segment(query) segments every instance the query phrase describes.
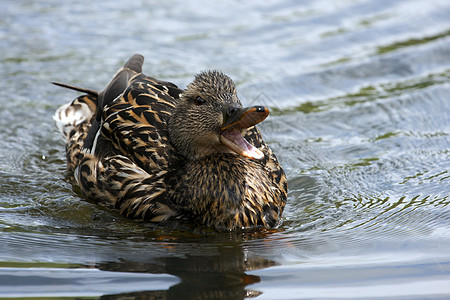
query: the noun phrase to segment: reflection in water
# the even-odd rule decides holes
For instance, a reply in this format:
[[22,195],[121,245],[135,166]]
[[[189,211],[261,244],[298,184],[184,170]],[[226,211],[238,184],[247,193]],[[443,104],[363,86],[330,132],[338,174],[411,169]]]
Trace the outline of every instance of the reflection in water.
[[253,290],[247,288],[247,286],[261,281],[258,276],[248,274],[247,271],[273,266],[275,263],[265,259],[254,257],[246,257],[243,248],[239,246],[226,246],[216,250],[218,251],[211,255],[204,255],[186,254],[182,257],[165,257],[157,258],[155,263],[124,261],[100,263],[97,267],[102,270],[126,272],[165,273],[174,275],[181,279],[181,283],[171,287],[166,291],[152,291],[118,295],[114,296],[110,295],[106,296],[107,299],[118,299],[128,296],[145,296],[154,297],[160,299],[241,299],[258,296],[261,292]]
[[[54,277],[45,274],[48,272],[59,273],[66,278],[63,282],[66,289],[71,286],[78,290],[78,285],[85,285],[87,278],[79,277],[72,270],[89,268],[105,271],[103,282],[100,274],[92,280],[97,286],[86,289],[92,293],[105,294],[105,299],[125,299],[129,297],[147,297],[159,299],[242,299],[259,295],[262,292],[251,288],[253,284],[260,282],[260,277],[250,274],[256,270],[276,266],[276,262],[266,258],[274,245],[263,245],[271,240],[265,240],[271,233],[247,232],[236,234],[216,234],[212,233],[194,234],[180,230],[172,235],[166,235],[167,229],[159,231],[144,231],[147,227],[133,233],[103,236],[106,232],[92,230],[81,235],[55,234],[38,236],[26,233],[7,236],[0,235],[0,243],[2,250],[16,257],[22,257],[25,261],[20,264],[0,264],[0,268],[9,266],[25,268],[15,282],[21,282],[22,295],[38,295],[34,289],[35,282],[34,278],[50,278],[48,282],[40,285],[40,292],[50,295],[57,295],[63,288],[50,279]],[[164,280],[167,276],[147,278],[136,274],[168,274],[176,277],[179,282],[174,285],[175,279],[167,280],[163,290],[157,287],[158,280]],[[42,260],[49,258],[62,262],[67,261],[67,264],[34,264],[26,261],[27,256]],[[85,266],[69,265],[74,257],[84,260]],[[42,268],[34,270],[33,275],[26,273],[26,266]],[[9,282],[16,279],[12,277],[4,277]],[[256,247],[249,247],[248,243],[254,243]],[[111,291],[120,292],[113,295]]]

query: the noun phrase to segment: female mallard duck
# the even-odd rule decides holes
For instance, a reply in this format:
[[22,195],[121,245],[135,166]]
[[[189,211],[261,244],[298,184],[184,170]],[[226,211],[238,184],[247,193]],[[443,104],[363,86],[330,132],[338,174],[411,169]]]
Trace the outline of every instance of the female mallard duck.
[[171,83],[158,80],[142,74],[143,56],[135,54],[116,74],[108,86],[101,92],[60,84],[56,84],[87,93],[58,109],[54,116],[55,124],[66,140],[67,160],[68,169],[86,197],[111,204],[127,217],[155,222],[161,222],[174,219],[182,219],[194,225],[218,229],[231,229],[255,227],[271,228],[279,223],[287,195],[287,182],[284,172],[271,150],[264,142],[255,125],[265,119],[270,112],[265,107],[259,106],[243,108],[237,96],[234,82],[227,76],[217,71],[201,72],[183,91]]

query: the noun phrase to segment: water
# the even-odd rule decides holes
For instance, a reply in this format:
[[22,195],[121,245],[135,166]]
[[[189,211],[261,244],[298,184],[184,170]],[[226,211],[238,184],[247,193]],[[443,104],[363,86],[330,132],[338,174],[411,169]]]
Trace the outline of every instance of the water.
[[[262,2],[160,1],[17,1],[0,1],[1,77],[0,114],[0,297],[94,298],[223,299],[333,299],[447,299],[450,295],[450,100],[450,5],[448,1],[295,1],[271,0]],[[261,124],[262,133],[277,155],[288,176],[290,189],[283,223],[277,230],[261,232],[195,234],[178,229],[151,226],[126,220],[117,213],[81,200],[66,181],[64,146],[50,119],[57,107],[75,97],[75,93],[52,86],[48,82],[57,80],[100,90],[129,56],[137,51],[146,57],[144,73],[185,86],[198,71],[211,68],[223,70],[237,82],[243,104],[259,103],[269,106],[273,114]]]

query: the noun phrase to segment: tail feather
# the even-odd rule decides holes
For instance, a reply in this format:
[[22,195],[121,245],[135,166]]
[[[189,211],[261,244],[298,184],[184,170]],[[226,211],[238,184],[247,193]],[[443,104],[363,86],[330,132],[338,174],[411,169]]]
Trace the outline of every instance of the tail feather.
[[86,93],[93,96],[98,96],[98,92],[93,90],[81,87],[71,85],[57,82],[51,82],[52,84],[65,88],[77,91]]
[[83,95],[77,98],[73,101],[58,108],[53,117],[54,122],[58,130],[62,135],[67,143],[71,136],[71,132],[80,124],[84,122],[93,121],[84,142],[84,147],[89,148],[92,146],[94,138],[99,127],[102,109],[106,105],[122,94],[127,87],[131,78],[137,74],[141,73],[144,60],[143,56],[135,53],[116,74],[106,88],[100,92],[85,88],[57,82],[51,82],[58,86],[85,93],[88,95]]
[[134,54],[128,59],[123,68],[127,68],[136,73],[142,73],[142,67],[144,62],[144,58],[142,55],[138,54]]
[[72,130],[81,123],[89,121],[95,113],[97,105],[97,97],[90,95],[84,95],[75,99],[73,102],[65,104],[58,108],[53,116],[54,123],[58,130],[61,134],[66,142],[68,141],[71,135]]

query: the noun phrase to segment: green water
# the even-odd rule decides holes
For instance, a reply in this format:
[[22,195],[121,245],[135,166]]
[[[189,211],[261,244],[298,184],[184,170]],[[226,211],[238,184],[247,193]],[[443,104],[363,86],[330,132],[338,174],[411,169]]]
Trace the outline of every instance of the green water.
[[[293,1],[271,0],[262,2],[154,1],[24,1],[0,1],[0,60],[0,297],[4,298],[93,299],[239,299],[254,297],[258,299],[445,299],[450,297],[450,12],[449,1]],[[144,73],[184,86],[202,69],[220,69],[238,83],[238,93],[244,104],[266,104],[273,112],[260,126],[264,138],[277,155],[287,174],[290,188],[282,226],[271,232],[219,233],[198,234],[169,227],[160,227],[126,220],[117,213],[82,200],[66,180],[64,144],[52,124],[52,116],[57,107],[73,99],[78,94],[49,85],[52,80],[101,89],[130,55],[137,52],[146,56]]]

